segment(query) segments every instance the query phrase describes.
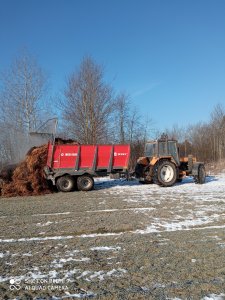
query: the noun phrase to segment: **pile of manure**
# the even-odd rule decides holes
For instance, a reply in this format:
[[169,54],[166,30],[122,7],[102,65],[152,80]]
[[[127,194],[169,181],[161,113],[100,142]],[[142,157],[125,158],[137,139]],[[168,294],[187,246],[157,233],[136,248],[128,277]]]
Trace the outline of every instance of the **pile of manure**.
[[44,145],[37,147],[32,147],[28,152],[24,160],[16,166],[15,165],[11,167],[9,166],[3,169],[0,174],[0,178],[2,179],[1,190],[1,196],[6,197],[19,196],[40,195],[48,193],[52,193],[54,190],[53,186],[46,180],[44,172],[44,167],[46,166],[48,145]]
[[[0,196],[5,197],[21,196],[40,195],[51,193],[57,190],[56,189],[51,182],[46,180],[44,171],[47,161],[48,150],[48,146],[46,143],[45,145],[32,147],[27,153],[24,160],[20,164],[9,165],[3,168],[0,173]],[[55,145],[70,144],[79,144],[78,142],[71,139],[66,140],[59,138],[55,138]]]

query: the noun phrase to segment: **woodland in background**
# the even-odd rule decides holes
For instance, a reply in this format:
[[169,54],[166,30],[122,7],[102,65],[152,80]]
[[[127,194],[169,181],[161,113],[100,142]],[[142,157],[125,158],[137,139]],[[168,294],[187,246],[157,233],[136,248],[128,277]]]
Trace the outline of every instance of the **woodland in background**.
[[[57,115],[59,119],[58,137],[71,138],[85,144],[106,143],[131,143],[131,168],[133,168],[137,157],[143,155],[145,142],[150,139],[155,139],[160,136],[162,132],[158,133],[150,116],[142,116],[137,107],[133,106],[129,95],[123,92],[116,92],[111,85],[105,82],[104,68],[90,57],[84,57],[79,66],[68,78],[64,86],[64,94],[54,98],[50,97],[49,79],[34,57],[26,52],[22,52],[12,63],[7,70],[1,72],[0,79],[0,124],[1,128],[0,139],[0,168],[7,164],[16,163],[23,159],[26,152],[32,145],[29,132],[34,131],[46,120]],[[218,104],[211,113],[211,117],[209,123],[201,123],[192,125],[187,128],[176,127],[163,130],[171,138],[176,138],[179,142],[181,156],[192,154],[199,160],[206,162],[216,162],[225,159],[225,111],[223,106]]]
[[167,133],[170,137],[173,137],[180,141],[179,145],[180,149],[180,155],[185,156],[189,154],[192,154],[196,156],[198,160],[208,163],[211,162],[219,162],[225,160],[225,112],[224,108],[221,104],[217,104],[214,108],[211,114],[210,121],[207,123],[200,123],[192,125],[187,128],[179,128],[177,127],[172,130],[168,130]]

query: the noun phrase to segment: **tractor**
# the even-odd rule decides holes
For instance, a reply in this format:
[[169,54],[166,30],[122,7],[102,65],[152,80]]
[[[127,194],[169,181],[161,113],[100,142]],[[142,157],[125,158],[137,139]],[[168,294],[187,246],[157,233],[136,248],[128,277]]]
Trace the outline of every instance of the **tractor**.
[[177,140],[173,139],[168,139],[167,135],[163,134],[158,140],[147,142],[145,146],[145,153],[144,157],[138,158],[137,163],[135,169],[135,174],[141,183],[155,183],[161,186],[168,187],[173,185],[177,182],[181,182],[185,176],[193,176],[195,183],[200,184],[205,183],[206,173],[204,163],[200,162],[197,162],[196,158],[191,155],[186,156],[188,157],[179,157],[179,149],[177,144]]

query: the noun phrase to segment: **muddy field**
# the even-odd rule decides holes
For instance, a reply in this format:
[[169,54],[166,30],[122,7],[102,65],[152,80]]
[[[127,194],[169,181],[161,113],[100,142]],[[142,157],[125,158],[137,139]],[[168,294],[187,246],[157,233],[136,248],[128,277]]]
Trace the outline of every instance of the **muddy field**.
[[0,299],[50,299],[54,300],[78,298],[87,299],[187,299],[225,299],[225,175],[208,177],[205,185],[195,185],[190,178],[170,188],[162,188],[156,185],[141,185],[137,181],[111,180],[105,179],[97,180],[95,190],[89,192],[57,193],[43,196],[4,198],[0,198]]

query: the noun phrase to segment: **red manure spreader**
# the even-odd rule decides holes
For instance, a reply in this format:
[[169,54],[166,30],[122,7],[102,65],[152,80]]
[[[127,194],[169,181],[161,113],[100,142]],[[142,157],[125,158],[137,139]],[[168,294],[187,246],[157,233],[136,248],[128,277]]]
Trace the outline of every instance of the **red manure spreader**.
[[47,179],[52,181],[53,185],[56,185],[59,191],[68,192],[77,189],[81,191],[88,191],[94,188],[94,184],[93,177],[102,176],[112,173],[127,173],[130,155],[130,145],[90,145],[68,144],[58,144],[49,142],[48,147],[48,152],[47,165],[44,170]]

